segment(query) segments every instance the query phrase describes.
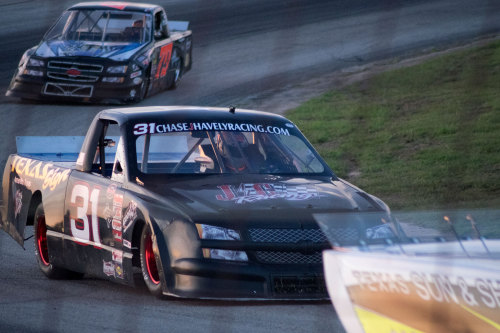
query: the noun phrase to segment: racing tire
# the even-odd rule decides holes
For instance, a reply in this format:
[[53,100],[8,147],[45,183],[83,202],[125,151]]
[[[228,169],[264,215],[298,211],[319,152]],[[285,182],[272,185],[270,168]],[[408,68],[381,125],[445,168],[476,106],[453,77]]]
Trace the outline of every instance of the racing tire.
[[133,103],[138,103],[145,99],[147,96],[149,89],[150,78],[149,73],[150,73],[150,69],[148,68],[147,72],[146,70],[146,75],[144,75],[142,83],[140,87],[140,89],[136,97],[134,98]]
[[146,224],[143,228],[141,235],[140,248],[140,255],[141,269],[143,277],[144,282],[151,293],[157,297],[161,298],[163,294],[162,293],[162,284],[159,272],[155,254],[153,248],[154,246],[151,228]]
[[171,67],[172,71],[172,78],[170,83],[168,89],[174,90],[175,89],[179,86],[181,78],[183,74],[182,67],[182,59],[177,48],[174,48],[172,52],[170,69]]
[[34,233],[35,253],[38,265],[41,271],[50,279],[59,279],[80,278],[83,274],[67,270],[66,269],[54,266],[50,261],[47,243],[47,230],[44,211],[42,203],[39,203],[36,209],[34,219]]

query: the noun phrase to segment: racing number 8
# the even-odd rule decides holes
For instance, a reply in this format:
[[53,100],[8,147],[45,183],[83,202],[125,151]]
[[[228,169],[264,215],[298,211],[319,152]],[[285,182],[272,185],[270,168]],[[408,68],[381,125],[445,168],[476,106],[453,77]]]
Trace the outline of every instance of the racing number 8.
[[82,184],[76,184],[73,188],[71,195],[71,204],[76,205],[76,219],[72,218],[70,220],[70,226],[72,235],[80,241],[86,242],[90,242],[90,227],[87,213],[89,204],[91,204],[91,216],[90,214],[93,239],[97,246],[101,244],[99,232],[97,211],[98,207],[98,201],[100,189],[96,187],[89,193],[89,187]]

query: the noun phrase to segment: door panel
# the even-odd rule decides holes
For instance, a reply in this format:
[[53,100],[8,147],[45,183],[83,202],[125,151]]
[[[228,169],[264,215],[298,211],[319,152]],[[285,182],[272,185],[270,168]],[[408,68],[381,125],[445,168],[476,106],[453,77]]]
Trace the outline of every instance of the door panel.
[[65,266],[71,269],[96,275],[123,279],[122,253],[122,225],[123,193],[120,184],[102,176],[81,172],[74,172],[68,183],[66,196],[64,225],[65,235],[64,249],[66,262]]
[[166,89],[168,84],[168,75],[167,75],[171,57],[172,53],[173,43],[171,39],[166,39],[166,40],[158,42],[155,46],[152,56],[151,76],[153,93]]

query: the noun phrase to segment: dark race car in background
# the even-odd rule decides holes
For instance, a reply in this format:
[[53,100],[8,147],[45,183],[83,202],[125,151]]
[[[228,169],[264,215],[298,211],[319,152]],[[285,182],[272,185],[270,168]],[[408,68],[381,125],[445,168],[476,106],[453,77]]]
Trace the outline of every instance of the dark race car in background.
[[147,96],[169,88],[175,88],[184,74],[191,69],[192,32],[188,29],[188,22],[176,21],[167,22],[167,17],[163,7],[147,4],[119,2],[83,2],[75,5],[66,10],[45,35],[40,44],[26,51],[21,60],[6,95],[28,99],[53,99],[67,101],[102,102],[122,103],[139,101]]

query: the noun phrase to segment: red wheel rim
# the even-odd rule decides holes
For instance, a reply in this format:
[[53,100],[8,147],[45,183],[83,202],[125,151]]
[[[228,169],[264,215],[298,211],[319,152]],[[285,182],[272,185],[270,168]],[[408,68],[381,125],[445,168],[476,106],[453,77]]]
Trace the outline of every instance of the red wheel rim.
[[159,284],[160,281],[157,267],[153,250],[153,243],[152,238],[150,234],[148,234],[145,240],[145,257],[146,265],[150,279],[155,284]]
[[39,256],[44,265],[48,266],[49,265],[49,261],[47,243],[46,233],[47,231],[45,222],[45,218],[44,216],[40,216],[38,217],[37,230],[37,244]]

